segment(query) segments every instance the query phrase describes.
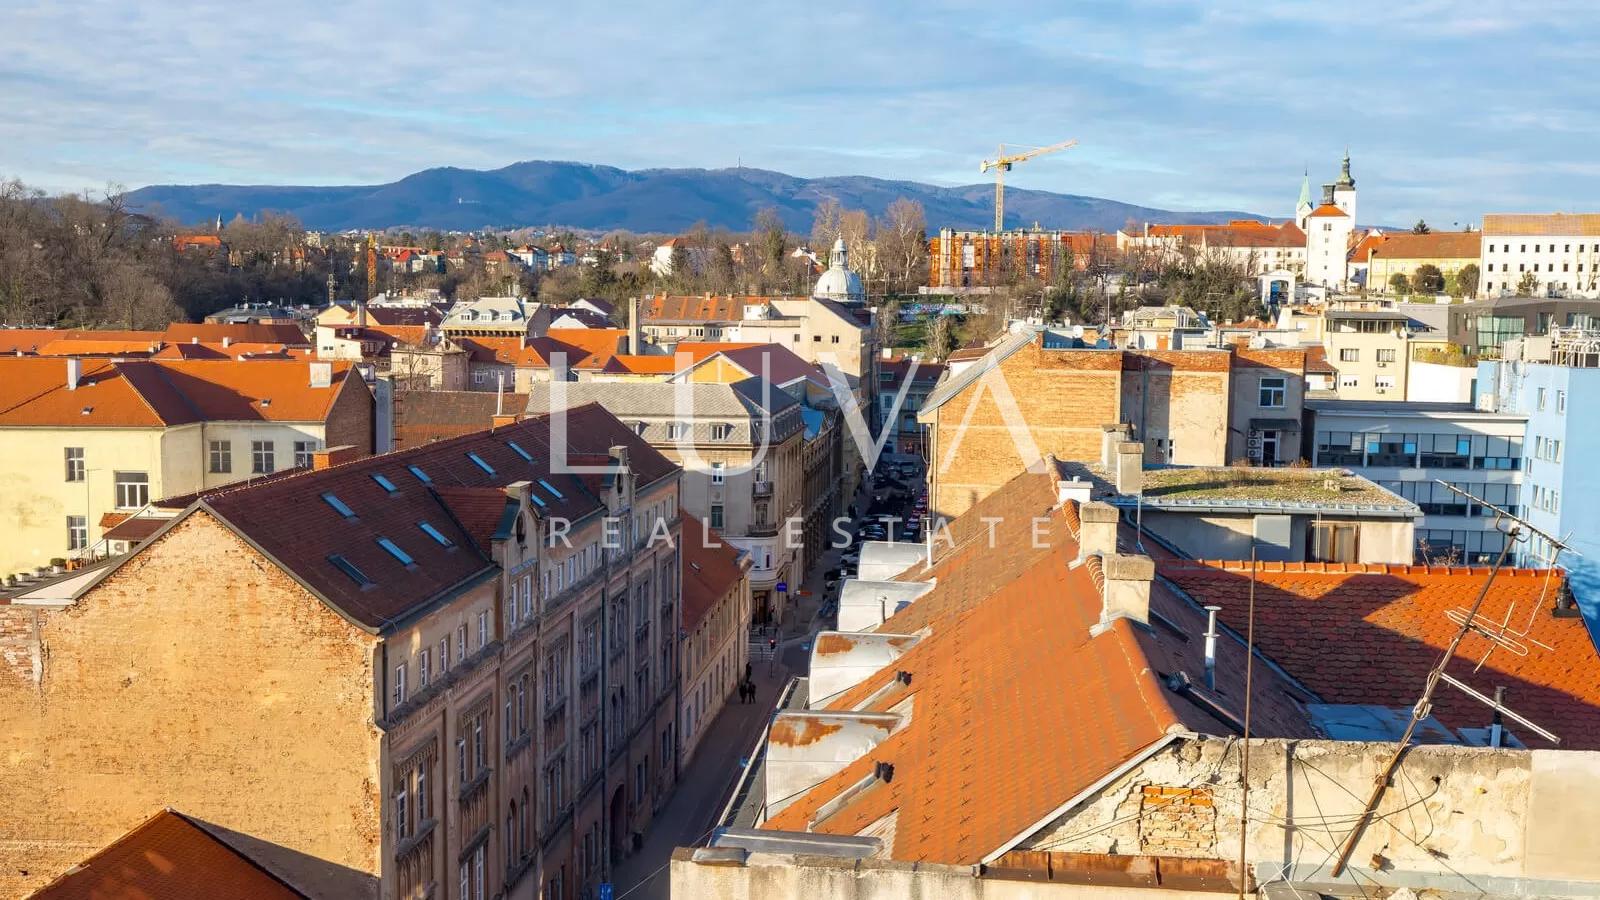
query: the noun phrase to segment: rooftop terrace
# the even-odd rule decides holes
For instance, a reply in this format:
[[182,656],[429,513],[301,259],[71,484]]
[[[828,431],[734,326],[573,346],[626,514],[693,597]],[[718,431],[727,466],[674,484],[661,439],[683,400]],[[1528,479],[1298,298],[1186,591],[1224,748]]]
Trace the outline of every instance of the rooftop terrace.
[[1149,469],[1144,474],[1144,496],[1147,502],[1191,501],[1200,502],[1228,501],[1269,502],[1297,504],[1383,506],[1405,504],[1402,499],[1367,479],[1335,469],[1256,468],[1237,467],[1170,467]]

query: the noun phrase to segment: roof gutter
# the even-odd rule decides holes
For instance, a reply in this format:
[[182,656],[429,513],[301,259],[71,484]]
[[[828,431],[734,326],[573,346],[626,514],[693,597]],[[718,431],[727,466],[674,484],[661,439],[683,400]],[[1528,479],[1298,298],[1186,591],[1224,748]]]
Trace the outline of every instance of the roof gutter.
[[1192,737],[1188,732],[1167,733],[1151,744],[1136,753],[1126,761],[1110,771],[1043,817],[978,861],[980,865],[988,865],[1016,847],[1029,837],[1143,763],[1159,751],[1181,739]]

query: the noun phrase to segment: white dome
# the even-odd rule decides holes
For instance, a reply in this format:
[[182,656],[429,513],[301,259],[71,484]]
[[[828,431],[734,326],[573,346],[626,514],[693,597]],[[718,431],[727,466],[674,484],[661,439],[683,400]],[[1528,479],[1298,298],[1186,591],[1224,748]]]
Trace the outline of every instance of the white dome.
[[845,302],[864,301],[866,296],[862,281],[859,275],[848,268],[847,252],[842,237],[836,241],[831,254],[829,269],[820,276],[813,289],[813,297]]

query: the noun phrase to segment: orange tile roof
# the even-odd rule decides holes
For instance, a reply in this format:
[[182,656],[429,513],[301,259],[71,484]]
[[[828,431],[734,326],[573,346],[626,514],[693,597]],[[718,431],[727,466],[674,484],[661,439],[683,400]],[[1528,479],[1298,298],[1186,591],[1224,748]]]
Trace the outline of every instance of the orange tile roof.
[[[1404,233],[1387,235],[1372,245],[1372,256],[1396,259],[1419,259],[1434,258],[1457,259],[1477,259],[1481,256],[1482,236],[1475,232],[1435,232],[1427,234]],[[1366,242],[1357,248],[1358,254]]]
[[1308,217],[1347,217],[1346,213],[1336,205],[1332,204],[1323,204],[1310,213]]
[[[1228,733],[1228,724],[1163,684],[1162,677],[1181,671],[1203,681],[1203,648],[1204,612],[1158,583],[1152,585],[1151,610],[1169,624],[1141,629],[1120,618],[1095,637],[1090,632],[1102,609],[1097,561],[1076,565],[1078,512],[1071,503],[1053,512],[1055,473],[1021,474],[948,526],[956,549],[945,549],[933,567],[912,576],[935,579],[933,590],[890,617],[877,631],[886,634],[929,634],[883,669],[822,705],[825,710],[887,712],[914,695],[911,719],[876,747],[784,808],[762,827],[856,835],[893,812],[897,818],[889,855],[898,860],[972,864],[1039,824],[1062,804],[1164,737],[1181,732]],[[1286,677],[1258,666],[1254,688],[1254,734],[1306,738],[1315,735],[1293,698],[1309,696]],[[1225,706],[1237,706],[1244,694],[1242,642],[1225,639],[1218,646],[1218,690]],[[855,795],[817,822],[819,811],[874,771],[879,761],[893,766],[893,776]],[[1001,516],[992,542],[984,517]],[[910,673],[910,682],[897,690],[892,685],[901,671]],[[840,634],[829,639],[848,647],[852,637]],[[1036,541],[1034,517],[1047,518]]]
[[278,361],[268,360],[83,362],[78,387],[67,389],[67,359],[36,357],[0,357],[0,426],[93,427],[157,427],[215,420],[250,421],[323,421],[353,369],[347,364],[333,363],[331,387],[311,388],[309,363],[296,360]]
[[698,625],[737,584],[749,567],[748,559],[736,548],[724,542],[722,534],[693,516],[684,516],[682,520],[681,546],[683,627],[691,629]]
[[676,360],[674,356],[653,355],[629,355],[620,354],[610,357],[603,370],[610,373],[669,375],[677,373]]
[[[1428,673],[1459,626],[1450,614],[1465,611],[1484,582],[1485,568],[1364,565],[1262,563],[1257,570],[1255,632],[1259,649],[1332,703],[1368,703],[1410,708],[1419,697]],[[1499,646],[1477,631],[1466,636],[1447,672],[1492,697],[1496,686],[1506,686],[1506,705],[1562,737],[1562,749],[1600,750],[1600,656],[1582,618],[1558,618],[1550,614],[1562,576],[1551,571],[1501,570],[1480,611],[1480,621],[1505,639]],[[1248,562],[1189,562],[1162,563],[1159,571],[1202,603],[1222,605],[1221,619],[1237,630],[1246,627],[1244,610],[1250,584]],[[1449,685],[1440,685],[1434,696],[1434,714],[1451,729],[1488,725],[1492,710]],[[1551,746],[1534,733],[1511,722],[1509,728],[1529,747]]]
[[220,344],[224,337],[235,341],[282,344],[293,346],[310,345],[310,341],[297,325],[289,324],[235,323],[172,323],[162,334],[162,340],[169,343],[186,343],[194,341]]
[[1600,236],[1600,213],[1571,214],[1567,213],[1545,214],[1485,214],[1483,218],[1483,233],[1487,235],[1570,236]]
[[219,891],[236,900],[297,900],[305,897],[230,845],[180,813],[164,809],[31,896],[31,900],[182,900],[219,896]]
[[641,307],[641,322],[736,322],[743,319],[745,306],[770,302],[771,297],[718,295],[673,295],[659,294],[644,298]]
[[0,329],[0,353],[9,355],[17,353],[36,354],[40,348],[61,341],[120,342],[148,347],[162,343],[162,331],[56,329]]

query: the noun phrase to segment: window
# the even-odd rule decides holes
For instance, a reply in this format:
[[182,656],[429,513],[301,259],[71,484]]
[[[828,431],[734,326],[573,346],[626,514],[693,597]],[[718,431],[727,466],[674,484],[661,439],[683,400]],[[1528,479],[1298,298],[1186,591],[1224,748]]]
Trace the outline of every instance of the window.
[[389,479],[385,475],[375,473],[371,475],[372,480],[385,490],[388,493],[392,494],[398,491],[397,486]]
[[1358,389],[1360,386],[1360,380],[1359,376],[1349,375],[1340,375],[1338,386],[1341,389]]
[[1342,348],[1340,351],[1340,361],[1347,362],[1355,362],[1359,361],[1359,350],[1356,348]]
[[115,484],[116,507],[120,509],[135,509],[143,507],[149,503],[149,487],[147,474],[142,472],[115,472]]
[[394,706],[398,707],[406,702],[407,694],[407,665],[404,661],[396,666],[394,686]]
[[86,479],[85,458],[85,449],[81,447],[67,447],[65,451],[65,481],[70,482],[82,482]]
[[685,424],[675,423],[670,423],[667,428],[668,433],[667,436],[669,440],[677,440],[686,437],[689,433],[689,426]]
[[711,436],[713,440],[728,440],[732,434],[732,425],[725,423],[714,423],[711,427]]
[[456,654],[456,658],[458,662],[466,660],[467,654],[467,625],[462,625],[457,628]]
[[438,544],[447,548],[454,546],[454,542],[444,535],[428,522],[424,521],[418,523],[418,527]]
[[1376,351],[1376,360],[1380,363],[1393,363],[1396,359],[1396,351],[1391,348],[1381,348]]
[[479,456],[476,453],[470,452],[467,455],[469,459],[483,471],[487,474],[492,476],[496,474],[493,468]]
[[1286,398],[1286,377],[1263,377],[1260,382],[1259,399],[1259,405],[1264,408],[1281,408],[1285,406]]
[[414,564],[414,559],[391,540],[386,537],[378,537],[376,542],[403,565],[408,567]]
[[710,508],[710,526],[716,528],[724,528],[724,507],[719,504],[713,504]]
[[419,690],[427,687],[429,683],[432,674],[431,669],[431,649],[424,649],[419,653],[418,670],[418,684]]
[[450,664],[450,645],[449,638],[445,637],[440,639],[438,646],[438,670],[441,677],[449,670]]
[[559,500],[564,499],[564,495],[557,489],[544,479],[539,479],[538,484],[551,494],[555,499]]
[[1547,390],[1543,387],[1536,388],[1536,397],[1535,404],[1537,411],[1545,411],[1547,403]]
[[1566,393],[1563,389],[1556,392],[1556,412],[1559,414],[1564,414],[1566,410]]
[[417,478],[422,484],[431,484],[431,478],[425,472],[415,465],[409,465],[407,468],[413,476]]
[[725,467],[723,462],[713,462],[711,465],[711,483],[714,485],[720,485],[725,483]]
[[252,461],[252,474],[271,474],[275,469],[275,452],[273,443],[269,441],[251,441]]
[[221,440],[211,440],[209,444],[209,472],[214,473],[231,473],[231,441]]
[[354,511],[334,494],[330,492],[325,492],[320,496],[325,502],[343,517],[347,518],[351,518],[355,516]]
[[1356,562],[1358,558],[1358,525],[1354,523],[1318,522],[1310,525],[1309,556],[1310,561],[1325,562]]
[[489,616],[487,611],[480,611],[478,614],[477,627],[477,649],[481,650],[486,647],[489,641]]
[[295,441],[293,445],[294,449],[294,468],[307,468],[313,466],[313,455],[320,447],[320,442],[313,440],[307,441]]
[[328,561],[342,572],[359,586],[363,588],[371,586],[375,583],[363,573],[364,572],[342,555],[332,554],[327,557]]
[[395,809],[396,833],[399,838],[405,838],[411,833],[410,820],[408,806],[408,792],[407,787],[403,782],[396,790],[394,795]]
[[76,551],[85,549],[88,545],[87,516],[67,516],[68,539],[68,550]]

